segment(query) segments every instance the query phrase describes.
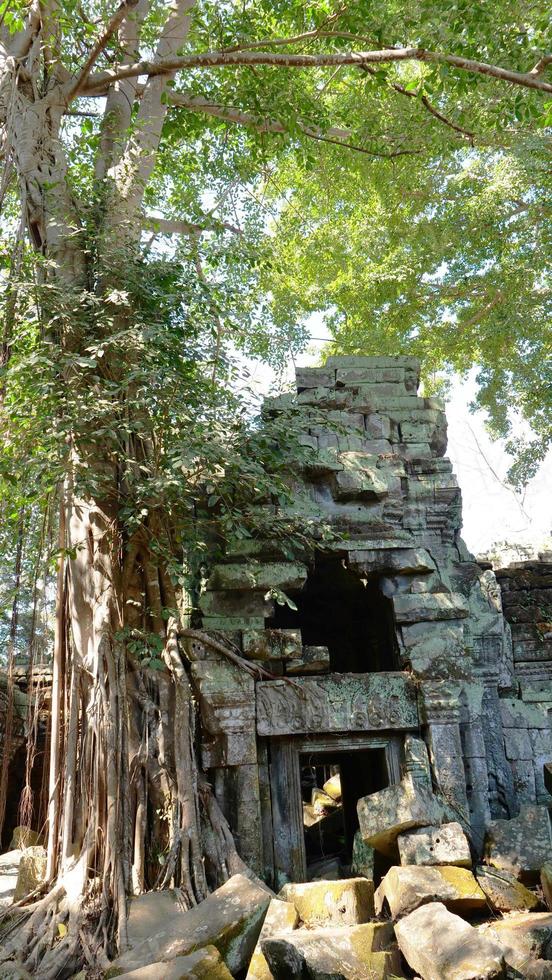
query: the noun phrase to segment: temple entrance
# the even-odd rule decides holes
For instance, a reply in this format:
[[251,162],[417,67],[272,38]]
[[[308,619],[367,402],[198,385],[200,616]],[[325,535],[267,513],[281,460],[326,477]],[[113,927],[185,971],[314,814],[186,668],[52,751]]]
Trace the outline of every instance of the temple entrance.
[[360,798],[387,786],[389,782],[384,749],[360,749],[356,751],[322,752],[310,752],[301,754],[299,759],[307,878],[341,878],[359,872],[358,855],[353,854],[355,835],[358,830],[357,803]]
[[398,652],[391,600],[384,595],[379,586],[379,577],[375,575],[365,579],[344,566],[343,559],[334,555],[319,555],[303,589],[290,595],[298,609],[294,610],[286,606],[277,606],[274,617],[266,622],[267,627],[301,629],[303,645],[326,646],[329,650],[331,671],[358,673],[398,670]]
[[270,745],[270,770],[272,825],[271,837],[274,851],[274,883],[277,888],[286,881],[303,881],[316,877],[343,877],[351,873],[354,837],[358,826],[356,805],[359,798],[400,780],[402,736],[346,735],[319,735],[315,736],[274,738]]

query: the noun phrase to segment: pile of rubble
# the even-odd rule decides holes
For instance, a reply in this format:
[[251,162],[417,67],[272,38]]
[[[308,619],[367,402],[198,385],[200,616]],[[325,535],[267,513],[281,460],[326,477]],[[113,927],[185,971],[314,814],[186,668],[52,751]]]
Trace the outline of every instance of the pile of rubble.
[[391,865],[376,889],[373,877],[365,876],[285,884],[277,897],[255,877],[236,875],[193,910],[181,911],[176,891],[151,892],[132,901],[129,922],[130,950],[113,963],[107,977],[122,976],[130,980],[167,980],[244,977],[248,980],[383,980],[387,978],[416,977],[420,980],[492,980],[496,978],[552,978],[552,835],[548,810],[545,806],[524,806],[516,819],[492,821],[486,839],[484,863],[473,866],[471,845],[459,821],[451,819],[445,803],[409,776],[397,784],[362,799],[358,806],[360,834],[364,847],[386,855]]
[[[254,875],[237,874],[193,910],[184,910],[177,889],[147,893],[132,900],[128,925],[129,949],[113,963],[104,978],[119,976],[132,980],[181,980],[185,978],[265,980],[383,980],[387,978],[416,977],[420,980],[483,980],[519,978],[552,980],[552,830],[547,806],[525,805],[516,819],[492,821],[487,832],[483,863],[473,865],[473,851],[465,831],[448,806],[428,787],[408,774],[398,783],[358,801],[359,829],[355,845],[363,848],[362,874],[353,861],[353,877],[285,884],[277,896]],[[0,858],[0,873],[13,878],[15,902],[36,888],[44,874],[45,854],[32,832],[19,827],[13,842],[15,849]],[[373,870],[376,851],[389,867],[376,888]],[[329,787],[338,795],[338,779]]]

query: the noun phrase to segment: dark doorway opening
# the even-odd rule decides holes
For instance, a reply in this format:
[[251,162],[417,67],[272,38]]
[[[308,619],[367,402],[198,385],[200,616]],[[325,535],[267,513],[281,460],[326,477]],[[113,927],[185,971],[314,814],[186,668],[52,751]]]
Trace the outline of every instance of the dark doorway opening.
[[291,596],[298,609],[293,610],[286,606],[277,606],[274,617],[266,622],[268,628],[292,628],[301,629],[303,644],[329,647],[331,671],[361,673],[398,670],[398,652],[391,600],[382,593],[377,575],[364,579],[344,566],[343,560],[339,556],[319,555],[302,591]]
[[360,873],[358,865],[353,866],[353,847],[358,829],[357,802],[362,797],[386,787],[389,782],[385,752],[382,748],[361,750],[301,754],[299,761],[300,769],[307,878],[343,877]]

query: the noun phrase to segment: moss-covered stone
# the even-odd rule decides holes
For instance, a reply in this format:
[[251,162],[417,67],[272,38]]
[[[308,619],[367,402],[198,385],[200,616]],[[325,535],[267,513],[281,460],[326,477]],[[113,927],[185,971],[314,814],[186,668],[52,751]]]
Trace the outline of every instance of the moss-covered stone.
[[[129,951],[117,959],[111,966],[124,973],[161,961],[168,961],[211,945],[216,947],[231,973],[236,973],[246,968],[252,956],[272,893],[259,882],[247,878],[243,875],[235,875],[196,907],[186,912],[175,909],[171,912],[165,893],[158,892],[139,897],[131,903],[129,923],[130,942],[146,933],[147,938],[140,938]],[[136,930],[135,923],[140,911],[140,928]],[[157,904],[155,896],[164,896]]]
[[522,910],[532,911],[538,908],[540,904],[538,896],[519,881],[509,872],[492,868],[478,867],[475,872],[478,883],[485,893],[488,903],[493,910],[499,912],[506,912]]
[[302,922],[310,927],[323,924],[332,925],[353,925],[365,923],[374,915],[374,886],[372,881],[363,877],[332,881],[324,880],[305,883],[292,883],[285,885],[280,894],[284,900],[293,903]]
[[179,956],[168,962],[158,962],[145,966],[124,974],[118,974],[128,980],[231,980],[232,976],[216,948],[211,945],[184,956]]

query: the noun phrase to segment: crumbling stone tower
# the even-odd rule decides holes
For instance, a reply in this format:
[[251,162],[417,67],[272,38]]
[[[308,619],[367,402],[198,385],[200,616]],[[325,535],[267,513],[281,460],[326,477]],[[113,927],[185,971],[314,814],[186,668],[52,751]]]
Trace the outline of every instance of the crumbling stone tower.
[[[502,616],[500,594],[492,571],[479,567],[461,540],[461,495],[446,450],[446,419],[440,399],[418,397],[419,363],[412,357],[329,357],[324,367],[297,370],[297,393],[265,401],[264,414],[287,412],[300,422],[308,458],[296,475],[290,514],[331,528],[332,540],[313,557],[283,549],[281,541],[262,537],[236,542],[212,572],[201,601],[204,630],[226,631],[245,656],[270,668],[276,679],[256,681],[197,643],[189,649],[200,697],[203,759],[244,859],[269,881],[303,880],[307,873],[301,791],[301,767],[305,758],[338,761],[344,784],[345,825],[353,834],[357,799],[399,781],[406,772],[413,781],[433,788],[469,830],[474,851],[482,851],[485,830],[492,819],[515,817],[521,803],[552,803],[542,780],[542,762],[552,759],[550,685],[525,686],[522,699],[514,669],[509,628]],[[296,608],[274,602],[269,590],[285,592]]]

